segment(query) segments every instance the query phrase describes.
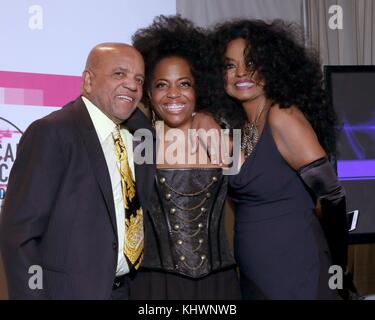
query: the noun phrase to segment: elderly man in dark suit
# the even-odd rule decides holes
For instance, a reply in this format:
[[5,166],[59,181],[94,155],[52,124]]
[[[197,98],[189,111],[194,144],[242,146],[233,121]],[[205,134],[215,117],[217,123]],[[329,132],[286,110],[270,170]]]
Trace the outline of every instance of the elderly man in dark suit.
[[[155,170],[154,164],[139,164],[134,161],[132,134],[139,128],[152,130],[148,120],[136,107],[142,96],[142,87],[144,79],[144,62],[139,52],[129,45],[117,43],[107,43],[96,46],[90,53],[83,76],[82,96],[44,118],[36,121],[27,129],[20,141],[16,160],[12,169],[0,222],[0,241],[10,299],[128,299],[130,281],[142,259],[143,249],[143,230],[142,215],[148,212],[148,200]],[[42,281],[37,285],[31,280],[39,269],[42,274]]]

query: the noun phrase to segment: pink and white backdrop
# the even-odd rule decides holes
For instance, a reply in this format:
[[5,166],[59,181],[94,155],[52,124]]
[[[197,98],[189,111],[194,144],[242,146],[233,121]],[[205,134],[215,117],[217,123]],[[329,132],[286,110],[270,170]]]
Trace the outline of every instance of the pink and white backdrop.
[[88,52],[96,43],[113,41],[130,43],[131,36],[138,28],[147,26],[157,14],[176,14],[176,0],[170,0],[69,0],[1,0],[0,5],[0,176],[0,208],[5,195],[10,171],[15,159],[18,142],[22,134],[33,121],[42,117],[59,108],[79,95],[81,75]]

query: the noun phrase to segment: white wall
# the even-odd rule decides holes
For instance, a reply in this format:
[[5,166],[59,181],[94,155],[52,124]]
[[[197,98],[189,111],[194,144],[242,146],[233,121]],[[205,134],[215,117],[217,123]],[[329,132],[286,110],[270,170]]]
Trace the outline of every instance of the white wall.
[[[88,52],[96,43],[109,41],[128,42],[134,31],[149,24],[155,15],[176,13],[176,7],[175,0],[40,0],[0,0],[0,37],[1,41],[0,60],[0,70],[73,75],[80,75]],[[33,6],[38,6],[34,11]],[[42,29],[32,29],[39,27]]]

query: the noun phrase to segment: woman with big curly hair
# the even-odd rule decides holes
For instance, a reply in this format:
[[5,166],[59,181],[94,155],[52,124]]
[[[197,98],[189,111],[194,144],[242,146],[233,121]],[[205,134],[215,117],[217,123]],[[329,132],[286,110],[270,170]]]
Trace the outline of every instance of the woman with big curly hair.
[[[334,299],[338,296],[334,285],[329,286],[329,268],[333,263],[346,269],[347,249],[347,236],[345,194],[329,162],[328,155],[335,151],[335,116],[322,87],[322,72],[317,56],[298,42],[294,29],[279,21],[268,24],[262,21],[241,20],[224,23],[215,28],[211,45],[215,52],[217,64],[219,90],[225,91],[226,96],[220,98],[212,111],[225,124],[242,129],[240,169],[238,174],[229,178],[229,193],[235,203],[235,256],[241,272],[240,280],[243,297],[250,299]],[[321,200],[321,225],[315,212],[317,197]]]
[[[174,146],[183,151],[184,156],[189,155],[188,144],[188,132],[192,125],[193,113],[201,108],[207,107],[211,99],[210,90],[206,76],[208,68],[208,55],[207,38],[204,32],[194,27],[192,23],[177,16],[166,17],[160,16],[148,27],[137,31],[133,38],[134,47],[140,51],[145,61],[144,103],[152,108],[157,124],[164,124],[164,130],[156,130],[159,135],[157,172],[155,179],[150,211],[152,213],[144,217],[145,236],[144,257],[140,269],[132,283],[130,293],[131,299],[187,299],[191,300],[224,299],[240,299],[240,293],[234,259],[227,242],[224,227],[223,210],[227,189],[228,179],[223,175],[222,168],[209,162],[201,164],[198,160],[205,150],[200,148],[196,158],[182,158],[176,163],[173,158],[168,159],[168,151]],[[176,133],[179,139],[171,141],[171,137]]]

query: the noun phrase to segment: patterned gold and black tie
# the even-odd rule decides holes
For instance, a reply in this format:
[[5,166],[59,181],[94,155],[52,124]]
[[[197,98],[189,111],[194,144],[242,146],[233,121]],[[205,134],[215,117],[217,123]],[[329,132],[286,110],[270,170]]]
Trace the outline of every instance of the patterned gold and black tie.
[[117,125],[113,135],[113,136],[117,161],[119,165],[119,170],[121,177],[121,182],[122,192],[125,210],[125,240],[124,253],[128,261],[134,269],[138,269],[143,257],[144,240],[143,223],[143,213],[136,192],[135,181],[129,166],[126,148],[120,134],[119,128]]

